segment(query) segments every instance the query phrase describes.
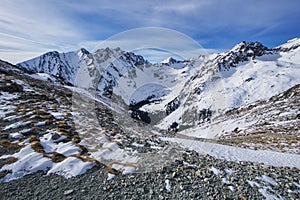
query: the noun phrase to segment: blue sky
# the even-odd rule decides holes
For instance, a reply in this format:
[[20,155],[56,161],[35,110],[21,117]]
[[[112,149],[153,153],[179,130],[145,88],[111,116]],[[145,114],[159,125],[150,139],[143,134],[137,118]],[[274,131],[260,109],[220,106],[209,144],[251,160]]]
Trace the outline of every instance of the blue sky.
[[290,39],[300,36],[300,28],[299,24],[300,14],[300,0],[254,0],[250,1],[236,0],[212,0],[158,1],[154,0],[150,1],[93,0],[0,0],[0,59],[6,60],[15,63],[22,61],[52,50],[65,51],[75,50],[81,47],[91,50],[100,42],[118,33],[136,28],[151,27],[161,27],[178,31],[192,38],[209,51],[229,49],[241,41],[260,41],[267,46],[274,47]]

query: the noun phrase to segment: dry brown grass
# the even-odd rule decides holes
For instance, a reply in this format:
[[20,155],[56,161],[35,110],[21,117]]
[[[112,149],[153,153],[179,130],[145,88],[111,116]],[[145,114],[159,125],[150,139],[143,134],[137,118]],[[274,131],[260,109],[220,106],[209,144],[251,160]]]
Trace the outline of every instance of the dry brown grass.
[[240,194],[239,197],[243,200],[247,200],[247,199],[244,195]]
[[[47,124],[48,125],[52,124],[52,120],[47,119],[47,120],[44,121],[46,127]],[[44,117],[40,117],[40,118],[45,119]],[[43,124],[42,126],[44,126]]]
[[71,127],[67,124],[60,121],[59,122],[57,125],[58,128],[65,129],[70,129]]
[[17,143],[13,143],[6,139],[2,139],[4,140],[0,140],[0,146],[1,146],[9,150],[15,150],[20,148],[21,146],[20,147]]
[[67,134],[71,131],[69,129],[61,128],[57,128],[57,130],[56,128],[57,132],[62,133],[64,135],[69,135]]
[[105,169],[107,173],[113,174],[117,175],[121,173],[120,171],[115,169],[110,166],[106,166]]
[[31,135],[29,138],[29,142],[31,143],[34,142],[38,141],[36,142],[40,142],[40,141],[35,135]]
[[52,154],[52,156],[46,156],[50,158],[51,158],[52,161],[56,163],[61,162],[67,157],[62,154],[56,152],[52,152],[47,154]]
[[47,115],[48,113],[38,108],[36,108],[35,110],[34,108],[34,112],[33,110],[34,114],[41,116],[39,115]]
[[88,150],[85,146],[78,144],[75,145],[80,148],[82,151],[81,150],[80,155],[84,155],[88,153]]
[[72,141],[74,144],[77,144],[81,142],[81,140],[79,136],[78,135],[74,135],[76,136],[73,136]]
[[31,145],[32,149],[33,149],[37,152],[39,153],[46,154],[43,147],[40,143],[39,141],[35,141],[31,143]]
[[53,104],[52,107],[52,109],[57,110],[58,106],[59,108],[58,104]]
[[[259,132],[257,133],[248,133],[248,135],[244,136],[236,136],[231,138],[221,139],[220,139],[216,142],[229,145],[238,146],[249,148],[253,148],[256,150],[258,149],[265,150],[269,149],[281,152],[288,152],[288,149],[292,150],[298,148],[299,148],[300,135],[296,134],[283,134],[269,133]],[[299,153],[296,154],[300,154],[300,151]]]
[[117,175],[121,173],[121,171],[117,170],[112,167],[112,165],[116,164],[119,165],[127,166],[136,168],[136,169],[140,166],[137,163],[129,162],[124,163],[116,161],[113,161],[109,163],[108,164],[105,169],[108,173],[114,174]]
[[6,170],[1,172],[0,173],[0,179],[5,177],[7,174],[11,173],[11,171]]
[[11,164],[17,161],[18,159],[14,157],[10,157],[8,158],[7,158],[3,160],[3,164],[6,165]]
[[83,161],[84,162],[95,162],[97,166],[98,165],[101,163],[99,161],[95,159],[88,156],[85,156],[74,154],[72,155],[66,156],[69,157],[74,157],[79,159]]

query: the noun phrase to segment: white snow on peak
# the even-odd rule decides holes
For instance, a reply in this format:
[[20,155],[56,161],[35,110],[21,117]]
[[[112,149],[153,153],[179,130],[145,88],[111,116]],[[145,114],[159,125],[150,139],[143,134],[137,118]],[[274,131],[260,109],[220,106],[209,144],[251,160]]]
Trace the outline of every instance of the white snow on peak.
[[183,61],[179,61],[175,59],[172,57],[168,57],[168,58],[162,61],[161,60],[161,64],[170,66],[172,68],[177,69],[181,69],[186,66],[187,62]]
[[[166,108],[176,97],[180,105],[167,115],[157,126],[166,130],[174,121],[184,126],[198,127],[202,119],[190,117],[201,115],[208,110],[213,112],[215,116],[228,110],[253,103],[257,101],[267,99],[286,90],[295,85],[300,83],[300,50],[294,46],[299,44],[300,39],[296,38],[279,47],[286,48],[293,47],[292,51],[288,50],[269,49],[258,42],[242,42],[238,44],[229,51],[222,53],[185,61],[178,61],[170,57],[160,63],[152,64],[143,59],[143,57],[130,52],[123,51],[119,48],[115,49],[106,48],[97,50],[93,54],[81,49],[76,52],[62,53],[52,52],[45,54],[40,57],[20,64],[19,66],[41,73],[42,78],[50,80],[54,76],[60,76],[68,83],[80,83],[79,87],[92,87],[102,95],[109,95],[113,93],[121,98],[125,104],[129,105],[133,101],[137,103],[146,99],[158,100],[160,103],[150,103],[140,108],[148,112],[166,112]],[[49,78],[42,73],[54,75]],[[215,137],[204,133],[206,137]]]
[[168,58],[162,61],[160,62],[164,64],[165,64],[177,62],[177,60],[172,57],[168,57]]
[[300,38],[295,38],[290,40],[289,40],[285,43],[281,45],[280,45],[277,47],[275,48],[280,48],[289,49],[294,47],[295,48],[300,46]]
[[[195,73],[185,84],[184,88],[178,97],[180,103],[179,107],[161,121],[156,127],[166,129],[175,121],[185,127],[193,127],[184,131],[187,135],[192,133],[191,129],[195,130],[196,134],[208,138],[213,138],[218,135],[217,131],[223,131],[218,128],[216,133],[212,132],[212,127],[209,128],[201,127],[201,122],[204,111],[211,110],[214,116],[208,117],[211,118],[231,109],[236,108],[253,103],[260,100],[265,100],[286,90],[300,83],[300,52],[299,48],[295,49],[291,52],[273,51],[269,50],[263,53],[264,47],[260,46],[258,50],[262,50],[262,55],[254,57],[244,54],[242,61],[235,61],[237,57],[235,52],[230,52],[222,53],[212,59],[205,62],[199,65],[194,66],[198,69]],[[247,43],[241,43],[232,49],[237,50]],[[235,65],[226,65],[231,62]],[[256,43],[251,43],[253,48]],[[221,66],[227,66],[225,69]]]

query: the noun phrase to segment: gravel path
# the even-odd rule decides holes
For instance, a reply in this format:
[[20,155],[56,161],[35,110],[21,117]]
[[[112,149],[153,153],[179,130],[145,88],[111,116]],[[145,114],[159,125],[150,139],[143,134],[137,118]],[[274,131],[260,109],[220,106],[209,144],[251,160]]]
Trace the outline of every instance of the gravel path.
[[294,168],[270,167],[258,164],[247,162],[236,163],[219,160],[209,156],[202,156],[192,151],[187,151],[182,155],[182,159],[175,161],[169,165],[152,172],[131,174],[127,175],[119,175],[110,180],[107,180],[107,173],[103,165],[96,166],[83,175],[68,179],[55,175],[46,176],[41,172],[26,176],[20,179],[6,183],[0,183],[1,193],[1,199],[98,199],[265,199],[263,198],[278,199],[282,198],[289,199],[300,199],[300,183],[299,170]]

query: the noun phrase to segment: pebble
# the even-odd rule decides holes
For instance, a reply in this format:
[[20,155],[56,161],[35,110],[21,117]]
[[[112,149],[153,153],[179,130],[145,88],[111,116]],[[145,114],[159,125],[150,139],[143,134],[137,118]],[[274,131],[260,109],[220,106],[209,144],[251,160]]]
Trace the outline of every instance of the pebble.
[[71,194],[75,191],[72,189],[64,191],[64,195],[66,195],[66,196]]

